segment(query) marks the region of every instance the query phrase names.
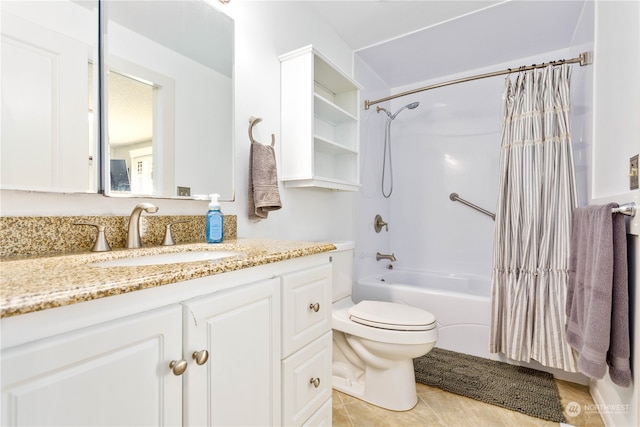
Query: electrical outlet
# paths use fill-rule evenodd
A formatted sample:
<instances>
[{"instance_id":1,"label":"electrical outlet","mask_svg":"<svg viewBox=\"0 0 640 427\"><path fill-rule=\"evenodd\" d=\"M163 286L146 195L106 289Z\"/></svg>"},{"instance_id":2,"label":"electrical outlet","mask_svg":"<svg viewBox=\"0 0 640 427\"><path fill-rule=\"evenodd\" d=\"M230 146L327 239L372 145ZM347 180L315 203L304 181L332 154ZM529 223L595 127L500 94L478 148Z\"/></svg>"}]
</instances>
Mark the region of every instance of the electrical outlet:
<instances>
[{"instance_id":1,"label":"electrical outlet","mask_svg":"<svg viewBox=\"0 0 640 427\"><path fill-rule=\"evenodd\" d=\"M180 197L190 197L190 187L184 187L178 186L177 189L177 195Z\"/></svg>"},{"instance_id":2,"label":"electrical outlet","mask_svg":"<svg viewBox=\"0 0 640 427\"><path fill-rule=\"evenodd\" d=\"M639 189L638 172L638 162L640 156L636 155L630 158L629 180L630 178L630 190Z\"/></svg>"}]
</instances>

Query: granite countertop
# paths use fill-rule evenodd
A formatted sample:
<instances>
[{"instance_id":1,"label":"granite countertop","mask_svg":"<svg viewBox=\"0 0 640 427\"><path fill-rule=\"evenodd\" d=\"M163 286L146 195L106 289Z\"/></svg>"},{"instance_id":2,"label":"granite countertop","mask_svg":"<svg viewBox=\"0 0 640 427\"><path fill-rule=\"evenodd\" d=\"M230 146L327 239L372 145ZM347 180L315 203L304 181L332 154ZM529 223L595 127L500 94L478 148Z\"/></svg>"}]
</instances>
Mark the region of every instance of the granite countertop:
<instances>
[{"instance_id":1,"label":"granite countertop","mask_svg":"<svg viewBox=\"0 0 640 427\"><path fill-rule=\"evenodd\" d=\"M87 252L35 257L5 258L0 261L0 318L9 317L42 310L173 283L320 253L335 249L334 244L313 242L245 239L237 239L217 244L195 243L164 247L149 247L137 249L122 249L99 253ZM92 263L136 256L181 252L187 251L236 251L242 254L210 261L199 261L145 266L95 267Z\"/></svg>"}]
</instances>

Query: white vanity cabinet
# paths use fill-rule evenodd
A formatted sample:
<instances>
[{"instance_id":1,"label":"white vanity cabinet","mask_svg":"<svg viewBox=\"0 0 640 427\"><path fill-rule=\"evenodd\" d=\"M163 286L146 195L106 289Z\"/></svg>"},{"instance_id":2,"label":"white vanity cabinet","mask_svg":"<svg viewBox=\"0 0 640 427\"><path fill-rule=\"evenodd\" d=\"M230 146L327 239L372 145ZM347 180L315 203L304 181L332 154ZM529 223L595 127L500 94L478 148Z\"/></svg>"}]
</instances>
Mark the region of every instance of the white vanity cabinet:
<instances>
[{"instance_id":1,"label":"white vanity cabinet","mask_svg":"<svg viewBox=\"0 0 640 427\"><path fill-rule=\"evenodd\" d=\"M210 426L331 425L331 365L330 310L331 266L325 253L275 263L3 319L0 323L2 337L0 357L1 383L1 425L128 426L206 425ZM283 353L283 330L287 335L287 355ZM306 310L299 309L298 303L304 303Z\"/></svg>"},{"instance_id":2,"label":"white vanity cabinet","mask_svg":"<svg viewBox=\"0 0 640 427\"><path fill-rule=\"evenodd\" d=\"M308 46L281 56L281 126L282 138L281 159L281 178L286 187L318 187L336 190L357 191L359 187L359 130L358 123L360 86L311 46Z\"/></svg>"},{"instance_id":3,"label":"white vanity cabinet","mask_svg":"<svg viewBox=\"0 0 640 427\"><path fill-rule=\"evenodd\" d=\"M2 426L94 426L98 420L101 425L118 426L133 425L142 426L179 425L181 421L182 378L172 374L168 367L172 360L180 360L182 356L182 310L178 304L168 307L69 332L16 347L2 350L1 378L2 386Z\"/></svg>"}]
</instances>

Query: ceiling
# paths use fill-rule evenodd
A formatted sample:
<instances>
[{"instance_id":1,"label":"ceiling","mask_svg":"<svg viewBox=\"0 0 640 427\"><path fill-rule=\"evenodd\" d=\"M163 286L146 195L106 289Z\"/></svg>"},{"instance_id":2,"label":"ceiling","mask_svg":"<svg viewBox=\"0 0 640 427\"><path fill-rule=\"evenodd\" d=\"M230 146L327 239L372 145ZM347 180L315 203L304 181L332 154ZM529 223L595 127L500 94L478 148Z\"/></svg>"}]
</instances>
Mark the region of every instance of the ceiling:
<instances>
[{"instance_id":1,"label":"ceiling","mask_svg":"<svg viewBox=\"0 0 640 427\"><path fill-rule=\"evenodd\" d=\"M357 56L369 65L389 87L399 87L466 72L476 69L565 49L583 42L576 30L588 2L581 0L439 1L401 1L397 0L375 1L308 1L310 7L326 20L349 46L353 48Z\"/></svg>"},{"instance_id":2,"label":"ceiling","mask_svg":"<svg viewBox=\"0 0 640 427\"><path fill-rule=\"evenodd\" d=\"M500 3L504 1L459 0L415 0L411 1L395 0L324 1L310 0L304 0L328 23L352 49L357 50L399 37L454 18Z\"/></svg>"}]
</instances>

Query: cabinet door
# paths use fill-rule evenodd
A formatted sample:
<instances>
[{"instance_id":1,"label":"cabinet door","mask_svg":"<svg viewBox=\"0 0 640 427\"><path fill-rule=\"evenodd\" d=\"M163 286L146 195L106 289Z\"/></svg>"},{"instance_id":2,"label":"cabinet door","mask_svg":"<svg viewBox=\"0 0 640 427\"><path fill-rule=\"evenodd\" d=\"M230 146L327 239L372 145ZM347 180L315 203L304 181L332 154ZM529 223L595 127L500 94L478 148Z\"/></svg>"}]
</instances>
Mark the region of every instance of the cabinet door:
<instances>
[{"instance_id":1,"label":"cabinet door","mask_svg":"<svg viewBox=\"0 0 640 427\"><path fill-rule=\"evenodd\" d=\"M278 425L280 418L280 374L279 363L280 325L279 280L272 279L184 302L184 358L191 362L184 379L184 425L230 426L234 425L255 426ZM203 350L209 351L209 360L198 367L192 354Z\"/></svg>"},{"instance_id":2,"label":"cabinet door","mask_svg":"<svg viewBox=\"0 0 640 427\"><path fill-rule=\"evenodd\" d=\"M112 426L145 426L180 425L181 419L182 378L171 373L169 366L172 359L180 359L182 350L181 307L176 305L170 307L71 332L4 350L1 357L2 383L2 425L77 426L107 425Z\"/></svg>"}]
</instances>

